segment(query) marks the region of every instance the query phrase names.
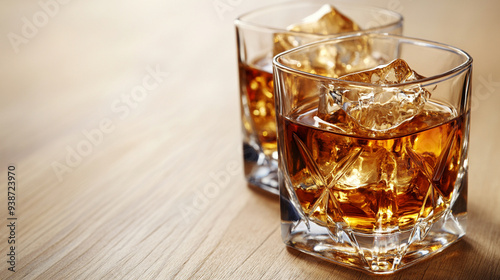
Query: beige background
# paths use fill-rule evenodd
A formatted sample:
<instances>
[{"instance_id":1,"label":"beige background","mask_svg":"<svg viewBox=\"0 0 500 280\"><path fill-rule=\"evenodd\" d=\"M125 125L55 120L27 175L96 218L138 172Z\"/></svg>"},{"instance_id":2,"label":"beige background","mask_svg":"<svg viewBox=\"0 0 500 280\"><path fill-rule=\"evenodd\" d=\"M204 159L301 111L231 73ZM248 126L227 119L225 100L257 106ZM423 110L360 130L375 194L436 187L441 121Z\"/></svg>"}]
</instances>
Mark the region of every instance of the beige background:
<instances>
[{"instance_id":1,"label":"beige background","mask_svg":"<svg viewBox=\"0 0 500 280\"><path fill-rule=\"evenodd\" d=\"M233 19L239 14L275 1L216 0L188 1L146 0L91 0L39 1L52 4L49 16L37 0L0 2L0 152L0 183L4 190L0 196L0 278L25 279L198 279L305 279L366 279L365 274L321 261L285 248L280 239L278 200L247 187L242 174L236 55ZM499 1L380 0L360 2L398 10L405 16L404 35L430 39L457 46L469 52L474 58L474 85L469 184L469 224L467 236L444 253L396 274L388 279L500 279L500 201L499 150L494 147L500 134L500 72ZM7 270L7 165L16 166L16 257L16 273ZM145 82L148 88L138 101L127 101L132 91ZM150 71L159 72L155 80Z\"/></svg>"}]
</instances>

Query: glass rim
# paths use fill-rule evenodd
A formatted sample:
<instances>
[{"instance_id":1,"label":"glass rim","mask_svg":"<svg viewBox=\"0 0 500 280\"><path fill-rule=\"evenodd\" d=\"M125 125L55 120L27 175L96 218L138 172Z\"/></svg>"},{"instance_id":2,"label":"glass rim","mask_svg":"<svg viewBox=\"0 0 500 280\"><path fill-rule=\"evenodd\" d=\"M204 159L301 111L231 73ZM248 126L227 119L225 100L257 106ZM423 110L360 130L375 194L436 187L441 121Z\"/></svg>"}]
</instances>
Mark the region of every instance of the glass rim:
<instances>
[{"instance_id":1,"label":"glass rim","mask_svg":"<svg viewBox=\"0 0 500 280\"><path fill-rule=\"evenodd\" d=\"M468 53L456 47L449 45L429 40L411 37L397 35L374 33L359 33L355 34L346 35L314 42L297 47L283 52L272 58L273 66L287 72L316 79L333 81L368 87L393 88L403 86L419 84L422 86L430 86L446 80L455 76L470 68L472 65L473 59ZM368 83L355 81L351 81L319 75L292 68L283 64L279 60L285 55L302 51L304 49L327 43L338 42L345 41L352 38L358 38L361 37L368 37L391 38L396 39L417 45L432 47L451 52L466 58L464 62L457 66L449 70L439 74L408 82L400 83L389 85L379 85Z\"/></svg>"},{"instance_id":2,"label":"glass rim","mask_svg":"<svg viewBox=\"0 0 500 280\"><path fill-rule=\"evenodd\" d=\"M327 2L315 2L293 1L289 1L265 6L245 13L236 18L234 24L238 27L245 27L259 30L277 32L285 32L292 35L303 36L332 37L332 36L350 34L356 34L360 32L372 32L380 29L389 28L387 27L402 25L404 20L403 16L399 13L391 10L369 5L363 5L355 3L345 2L347 3L338 3L336 4L362 9L367 8L383 12L396 18L394 22L362 30L349 32L344 32L336 34L327 34L293 31L286 30L284 27L282 28L273 27L249 21L244 18L270 10L278 8L283 6L288 7L292 5L318 5L331 4Z\"/></svg>"}]
</instances>

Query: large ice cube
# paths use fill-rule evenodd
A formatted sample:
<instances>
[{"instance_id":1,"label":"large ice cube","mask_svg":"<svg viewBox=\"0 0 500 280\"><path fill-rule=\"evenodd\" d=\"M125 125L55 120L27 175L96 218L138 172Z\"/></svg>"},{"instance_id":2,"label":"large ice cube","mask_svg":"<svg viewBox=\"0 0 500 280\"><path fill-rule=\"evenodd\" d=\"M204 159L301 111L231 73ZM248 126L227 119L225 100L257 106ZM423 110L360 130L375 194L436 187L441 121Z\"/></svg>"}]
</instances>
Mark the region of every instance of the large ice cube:
<instances>
[{"instance_id":1,"label":"large ice cube","mask_svg":"<svg viewBox=\"0 0 500 280\"><path fill-rule=\"evenodd\" d=\"M326 35L360 30L360 27L348 17L344 15L332 6L328 4L324 4L318 11L311 15L303 19L302 22L295 24L291 25L286 29L293 31L321 34Z\"/></svg>"},{"instance_id":2,"label":"large ice cube","mask_svg":"<svg viewBox=\"0 0 500 280\"><path fill-rule=\"evenodd\" d=\"M315 41L319 39L318 34L323 35L333 35L348 32L352 32L361 30L357 24L330 5L325 4L317 11L311 15L305 18L299 23L293 24L287 27L287 30L304 34L300 35L296 33L278 33L274 34L274 41L273 56L289 49ZM367 48L367 42L363 40L359 42L353 42L352 47L352 51L338 50L334 47L321 47L317 51L304 54L296 59L298 68L309 73L333 77L337 77L346 73L346 66L351 72L353 67L361 62L369 52ZM364 60L362 64L367 64Z\"/></svg>"},{"instance_id":3,"label":"large ice cube","mask_svg":"<svg viewBox=\"0 0 500 280\"><path fill-rule=\"evenodd\" d=\"M327 35L360 30L359 26L346 16L341 13L329 4L324 4L319 10L302 20L302 22L290 25L286 29L290 31L307 33L312 34L318 34ZM274 39L274 55L306 43L308 42L308 36L295 36L289 33L276 33Z\"/></svg>"},{"instance_id":4,"label":"large ice cube","mask_svg":"<svg viewBox=\"0 0 500 280\"><path fill-rule=\"evenodd\" d=\"M340 79L350 81L354 81L372 84L381 85L391 85L414 81L420 79L425 78L411 69L407 63L402 59L398 58L385 65L382 65L371 69L342 76Z\"/></svg>"},{"instance_id":5,"label":"large ice cube","mask_svg":"<svg viewBox=\"0 0 500 280\"><path fill-rule=\"evenodd\" d=\"M344 110L360 127L376 133L384 132L395 128L405 122L409 121L421 111L430 95L429 91L423 88L418 84L400 85L402 84L424 78L424 77L412 70L404 60L397 59L388 64L380 66L369 70L349 74L339 77L343 80L359 82L372 85L354 84L350 84L346 82L338 82L331 85L328 93L324 96L320 98L319 111L319 115L322 119L327 120L329 116L334 115L336 110Z\"/></svg>"}]
</instances>

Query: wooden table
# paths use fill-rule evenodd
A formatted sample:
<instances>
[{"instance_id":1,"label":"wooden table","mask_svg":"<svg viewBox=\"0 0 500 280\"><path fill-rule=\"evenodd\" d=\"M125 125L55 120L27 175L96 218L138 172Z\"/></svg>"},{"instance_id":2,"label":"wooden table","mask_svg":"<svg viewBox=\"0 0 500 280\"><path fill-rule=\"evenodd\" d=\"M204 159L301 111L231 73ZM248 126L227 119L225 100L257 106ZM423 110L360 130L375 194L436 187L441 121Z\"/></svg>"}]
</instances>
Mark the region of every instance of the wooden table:
<instances>
[{"instance_id":1,"label":"wooden table","mask_svg":"<svg viewBox=\"0 0 500 280\"><path fill-rule=\"evenodd\" d=\"M237 15L263 5L269 1L212 0L208 1L121 1L43 0L39 1L3 1L0 5L0 71L1 113L0 182L4 189L0 198L0 278L25 279L320 279L366 279L369 275L316 259L286 248L280 238L278 198L249 188L243 178L234 27L232 21ZM498 159L500 152L493 147L500 135L500 105L499 1L380 1L369 3L398 10L405 16L405 35L439 41L465 49L474 57L474 91L470 155L469 200L469 221L466 238L442 253L386 279L500 279L500 181ZM15 168L15 197L8 200L8 166ZM11 251L15 252L15 272L9 271L9 262ZM9 216L8 201L15 201L15 211ZM14 251L10 247L9 240L15 240Z\"/></svg>"}]
</instances>

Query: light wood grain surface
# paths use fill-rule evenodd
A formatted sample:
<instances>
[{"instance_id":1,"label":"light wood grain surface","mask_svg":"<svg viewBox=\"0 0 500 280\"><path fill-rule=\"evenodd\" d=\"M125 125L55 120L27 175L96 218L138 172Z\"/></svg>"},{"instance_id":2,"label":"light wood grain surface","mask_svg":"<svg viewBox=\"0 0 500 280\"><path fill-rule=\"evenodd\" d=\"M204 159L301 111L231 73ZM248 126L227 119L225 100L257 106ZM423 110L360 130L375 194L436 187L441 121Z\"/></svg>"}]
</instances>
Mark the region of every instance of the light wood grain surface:
<instances>
[{"instance_id":1,"label":"light wood grain surface","mask_svg":"<svg viewBox=\"0 0 500 280\"><path fill-rule=\"evenodd\" d=\"M278 199L248 187L243 177L238 97L236 53L233 19L242 13L275 1L215 0L197 1L42 0L38 1L1 1L0 6L0 133L1 137L0 156L0 272L0 279L363 279L372 276L322 261L288 249L281 243ZM405 18L404 34L447 43L464 49L474 57L474 90L470 158L469 197L469 221L466 237L439 255L386 278L391 279L500 279L500 149L494 148L500 136L500 107L499 1L378 0L361 2L399 10ZM7 201L8 165L16 166L15 273L8 270L9 237Z\"/></svg>"}]
</instances>

